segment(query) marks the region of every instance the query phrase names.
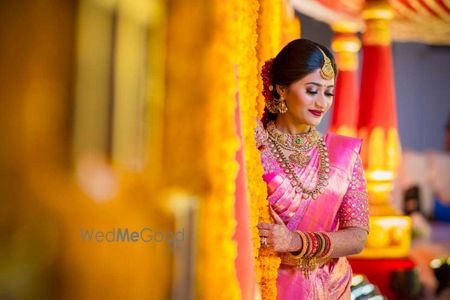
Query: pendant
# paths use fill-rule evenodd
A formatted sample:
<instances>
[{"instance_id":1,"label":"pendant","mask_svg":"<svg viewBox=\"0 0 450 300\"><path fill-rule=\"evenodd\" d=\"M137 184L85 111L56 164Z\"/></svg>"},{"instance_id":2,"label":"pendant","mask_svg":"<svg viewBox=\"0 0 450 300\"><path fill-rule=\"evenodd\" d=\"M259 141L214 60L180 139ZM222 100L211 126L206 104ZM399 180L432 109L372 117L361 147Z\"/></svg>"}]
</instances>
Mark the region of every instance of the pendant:
<instances>
[{"instance_id":1,"label":"pendant","mask_svg":"<svg viewBox=\"0 0 450 300\"><path fill-rule=\"evenodd\" d=\"M309 162L311 158L312 157L308 155L300 152L296 152L289 155L289 157L290 161L291 161L301 167L302 167L306 166Z\"/></svg>"},{"instance_id":2,"label":"pendant","mask_svg":"<svg viewBox=\"0 0 450 300\"><path fill-rule=\"evenodd\" d=\"M287 134L281 134L277 137L277 141L282 145L286 145L288 142L289 138Z\"/></svg>"}]
</instances>

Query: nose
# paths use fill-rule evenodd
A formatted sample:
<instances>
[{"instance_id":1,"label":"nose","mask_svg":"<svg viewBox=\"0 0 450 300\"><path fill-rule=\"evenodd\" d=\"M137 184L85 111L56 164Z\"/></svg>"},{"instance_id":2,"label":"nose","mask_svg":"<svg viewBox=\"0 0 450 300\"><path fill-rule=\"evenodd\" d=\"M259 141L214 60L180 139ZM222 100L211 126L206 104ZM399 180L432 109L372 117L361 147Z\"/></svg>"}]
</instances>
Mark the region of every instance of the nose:
<instances>
[{"instance_id":1,"label":"nose","mask_svg":"<svg viewBox=\"0 0 450 300\"><path fill-rule=\"evenodd\" d=\"M316 98L315 104L316 108L323 110L326 108L327 102L324 95L322 94L320 94L319 97Z\"/></svg>"}]
</instances>

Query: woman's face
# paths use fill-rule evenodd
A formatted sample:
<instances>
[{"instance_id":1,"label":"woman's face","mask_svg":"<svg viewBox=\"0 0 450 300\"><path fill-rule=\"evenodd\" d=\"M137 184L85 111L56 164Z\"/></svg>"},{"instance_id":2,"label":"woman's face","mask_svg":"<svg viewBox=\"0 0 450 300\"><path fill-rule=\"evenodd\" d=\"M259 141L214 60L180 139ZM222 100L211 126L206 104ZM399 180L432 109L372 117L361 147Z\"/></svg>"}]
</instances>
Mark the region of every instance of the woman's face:
<instances>
[{"instance_id":1,"label":"woman's face","mask_svg":"<svg viewBox=\"0 0 450 300\"><path fill-rule=\"evenodd\" d=\"M288 110L286 113L288 119L297 124L305 124L313 126L318 126L323 117L332 105L334 94L334 78L330 79L324 79L320 73L320 69L317 69L303 78L291 84L286 88L281 88L278 90L280 95L284 96Z\"/></svg>"}]
</instances>

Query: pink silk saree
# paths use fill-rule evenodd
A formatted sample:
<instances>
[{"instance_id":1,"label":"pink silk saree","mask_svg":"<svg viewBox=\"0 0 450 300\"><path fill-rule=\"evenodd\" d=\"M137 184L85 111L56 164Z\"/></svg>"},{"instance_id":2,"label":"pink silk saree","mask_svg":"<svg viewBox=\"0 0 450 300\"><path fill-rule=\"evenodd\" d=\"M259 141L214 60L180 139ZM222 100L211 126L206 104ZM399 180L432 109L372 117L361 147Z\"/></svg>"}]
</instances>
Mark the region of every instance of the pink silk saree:
<instances>
[{"instance_id":1,"label":"pink silk saree","mask_svg":"<svg viewBox=\"0 0 450 300\"><path fill-rule=\"evenodd\" d=\"M315 200L302 198L300 194L296 194L289 181L279 164L270 151L267 143L267 139L261 138L265 130L261 123L257 131L257 143L261 153L261 159L264 170L263 178L267 185L268 193L268 202L283 220L290 230L299 230L309 232L320 231L331 232L348 227L359 227L368 231L368 199L362 165L359 155L361 140L330 133L323 136L328 148L330 163L330 169L328 183L325 191ZM277 299L284 300L304 300L308 299L321 300L328 299L332 300L345 299L350 299L350 287L352 275L351 267L345 257L340 257L314 270L306 278L297 267L281 265L278 271L277 288ZM310 150L311 159L308 165L302 168L294 167L306 187L313 187L316 181L319 164L319 158L317 146Z\"/></svg>"}]
</instances>

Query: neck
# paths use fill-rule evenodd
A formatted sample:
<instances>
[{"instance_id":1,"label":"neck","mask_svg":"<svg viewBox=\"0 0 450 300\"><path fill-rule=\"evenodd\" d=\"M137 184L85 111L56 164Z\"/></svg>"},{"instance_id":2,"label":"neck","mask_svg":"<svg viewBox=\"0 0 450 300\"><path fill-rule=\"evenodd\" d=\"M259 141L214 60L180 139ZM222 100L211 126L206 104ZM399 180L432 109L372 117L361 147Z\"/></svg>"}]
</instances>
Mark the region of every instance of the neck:
<instances>
[{"instance_id":1,"label":"neck","mask_svg":"<svg viewBox=\"0 0 450 300\"><path fill-rule=\"evenodd\" d=\"M304 133L310 131L311 127L310 125L303 123L295 123L289 120L284 116L286 115L281 115L280 117L279 115L275 121L275 124L278 129L283 132L291 134Z\"/></svg>"}]
</instances>

